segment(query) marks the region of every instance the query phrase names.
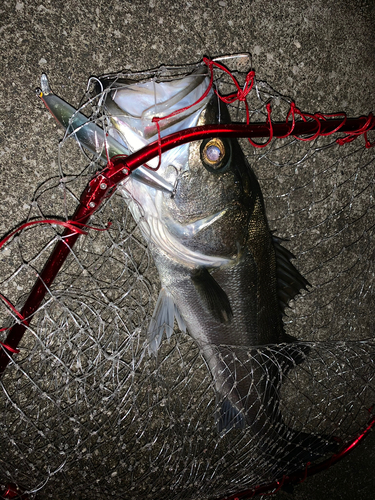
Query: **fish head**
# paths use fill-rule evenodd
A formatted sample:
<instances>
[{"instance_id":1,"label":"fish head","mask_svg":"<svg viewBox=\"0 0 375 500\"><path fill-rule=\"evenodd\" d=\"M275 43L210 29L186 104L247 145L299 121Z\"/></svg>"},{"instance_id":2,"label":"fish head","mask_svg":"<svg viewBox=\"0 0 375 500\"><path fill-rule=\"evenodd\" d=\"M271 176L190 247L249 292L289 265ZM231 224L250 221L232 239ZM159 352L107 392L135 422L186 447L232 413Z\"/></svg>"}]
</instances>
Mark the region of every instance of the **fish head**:
<instances>
[{"instance_id":1,"label":"fish head","mask_svg":"<svg viewBox=\"0 0 375 500\"><path fill-rule=\"evenodd\" d=\"M162 155L157 173L169 189L158 189L143 182L138 182L136 176L131 176L122 184L122 191L135 218L139 221L145 235L158 249L178 263L193 268L201 266L217 267L239 259L246 244L248 233L248 223L257 201L262 200L259 185L236 139L214 137L178 146ZM107 112L114 126L112 133L117 140L124 143L130 151L135 151L157 139L157 129L151 118L158 116L162 118L159 122L162 137L174 132L195 126L230 122L230 116L226 106L211 88L207 93L210 79L205 71L201 69L177 82L161 82L149 81L127 86L123 89L116 88L107 95ZM156 168L160 158L155 158L147 166ZM174 113L181 108L182 113Z\"/></svg>"},{"instance_id":2,"label":"fish head","mask_svg":"<svg viewBox=\"0 0 375 500\"><path fill-rule=\"evenodd\" d=\"M179 171L176 176L173 196L163 196L162 217L170 232L178 237L181 243L192 251L198 251L210 256L226 258L228 262L236 262L241 257L248 238L249 222L256 206L260 207L263 213L263 201L258 181L249 165L237 140L232 138L214 137L189 143L186 169ZM214 94L199 116L197 126L221 123L231 123L227 106ZM262 212L262 227L266 226L266 220ZM170 169L174 168L171 164Z\"/></svg>"}]
</instances>

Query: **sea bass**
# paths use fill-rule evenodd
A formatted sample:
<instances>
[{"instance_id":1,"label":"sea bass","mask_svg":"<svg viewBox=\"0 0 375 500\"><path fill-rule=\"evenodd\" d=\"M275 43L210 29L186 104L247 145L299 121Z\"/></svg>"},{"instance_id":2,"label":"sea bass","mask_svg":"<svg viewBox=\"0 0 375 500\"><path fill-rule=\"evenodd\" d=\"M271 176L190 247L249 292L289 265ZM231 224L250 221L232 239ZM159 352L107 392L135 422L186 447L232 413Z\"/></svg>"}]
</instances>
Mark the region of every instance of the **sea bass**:
<instances>
[{"instance_id":1,"label":"sea bass","mask_svg":"<svg viewBox=\"0 0 375 500\"><path fill-rule=\"evenodd\" d=\"M292 464L296 467L331 450L332 444L323 436L314 436L293 430L284 424L279 407L279 393L283 376L294 366L302 362L308 350L284 332L282 316L286 304L309 284L291 263L292 255L270 231L260 186L237 141L233 139L213 138L180 146L162 155L157 173L148 170L149 179L130 175L120 188L150 247L161 280L161 290L148 331L150 352L157 353L164 335L168 338L172 335L175 322L195 340L210 369L217 394L217 426L220 433L225 434L235 429L251 428L253 434L259 437L261 451L280 460L283 465ZM193 126L230 122L229 111L213 91L206 92L209 82L206 68L202 67L190 75L176 80L159 82L154 79L141 82L101 79L99 91L104 91L104 108L112 123L111 140L128 152L132 152L157 139L157 126L151 119L167 117L159 122L161 136ZM157 157L147 166L156 167L160 161Z\"/></svg>"}]
</instances>

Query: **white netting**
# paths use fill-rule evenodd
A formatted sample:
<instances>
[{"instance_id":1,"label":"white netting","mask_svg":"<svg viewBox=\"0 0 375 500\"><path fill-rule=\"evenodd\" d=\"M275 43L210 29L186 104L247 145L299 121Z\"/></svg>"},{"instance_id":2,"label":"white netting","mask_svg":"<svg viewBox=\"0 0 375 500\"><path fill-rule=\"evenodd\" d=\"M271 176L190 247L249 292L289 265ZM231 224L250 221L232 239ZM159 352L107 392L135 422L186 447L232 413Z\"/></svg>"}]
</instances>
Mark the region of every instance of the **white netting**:
<instances>
[{"instance_id":1,"label":"white netting","mask_svg":"<svg viewBox=\"0 0 375 500\"><path fill-rule=\"evenodd\" d=\"M249 399L257 394L251 406L257 412L259 404L271 407L262 432L250 426L219 433L215 424L222 398L218 395L208 361L189 334L176 330L168 342L164 340L156 356L148 353L147 331L160 286L148 244L120 194L113 195L93 216L89 225L105 228L110 220L113 224L104 232L89 230L87 237L81 235L18 346L20 350L1 377L0 422L0 484L16 483L22 491L42 498L91 498L212 499L271 482L306 466L309 457L318 461L330 456L365 429L375 400L372 286L374 282L374 151L365 149L361 138L340 148L330 136L303 143L293 138L273 141L266 149L256 149L241 141L249 163L260 181L271 229L279 236L290 240L282 244L296 255L295 265L313 286L293 301L284 318L286 332L302 341L292 345L244 346L210 350L233 374L235 383L249 383ZM26 228L3 247L0 254L1 292L19 311L62 231L58 226L42 225ZM34 196L29 218L68 217L73 213L84 186L103 163L98 154L90 158L66 137L59 148L59 174L45 182ZM274 121L284 119L290 103L264 82L256 81L248 100L252 121L266 121L266 104L272 101ZM117 76L117 82L126 87L125 79L167 81L194 71L194 67L164 68L144 73ZM111 128L103 106L111 85L81 108L101 126ZM4 302L0 303L1 325L7 328L19 320ZM280 411L285 426L295 431L293 440L281 432L278 442L273 440L281 425L271 417ZM219 73L214 81L222 93L234 91L229 76ZM233 120L244 121L245 109L236 102L230 108ZM237 70L239 80L246 75Z\"/></svg>"}]
</instances>

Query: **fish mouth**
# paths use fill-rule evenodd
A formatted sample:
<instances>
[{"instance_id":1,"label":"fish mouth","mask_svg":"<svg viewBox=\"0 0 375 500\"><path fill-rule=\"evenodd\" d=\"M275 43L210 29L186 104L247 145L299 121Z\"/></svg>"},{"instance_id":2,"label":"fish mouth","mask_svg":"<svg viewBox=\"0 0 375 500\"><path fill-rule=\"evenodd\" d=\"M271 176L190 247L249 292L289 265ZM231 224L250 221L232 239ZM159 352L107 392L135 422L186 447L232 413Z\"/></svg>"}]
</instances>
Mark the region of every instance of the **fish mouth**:
<instances>
[{"instance_id":1,"label":"fish mouth","mask_svg":"<svg viewBox=\"0 0 375 500\"><path fill-rule=\"evenodd\" d=\"M68 136L74 136L80 146L92 154L97 155L105 162L110 158L117 155L128 156L132 153L125 145L118 141L93 121L88 118L78 110L53 93L50 86L46 75L42 73L40 87L37 91L38 95L57 122L64 127ZM147 186L171 195L173 194L174 186L154 171L145 166L141 166L130 174L135 180Z\"/></svg>"},{"instance_id":2,"label":"fish mouth","mask_svg":"<svg viewBox=\"0 0 375 500\"><path fill-rule=\"evenodd\" d=\"M104 78L103 82L99 79L101 93L97 93L103 103L103 108L113 127L111 131L109 140L115 140L130 152L134 153L151 143L171 133L195 126L201 112L211 98L213 91L209 86L209 72L206 65L202 65L189 74L174 80L160 80L156 78L146 80L121 82ZM169 164L180 163L179 168L183 167L187 160L180 160L185 155L186 147L182 145L169 153L153 159L132 174L133 179L147 186L163 192L173 197L175 189L174 183L153 170L159 167L162 173ZM158 116L158 123L152 120Z\"/></svg>"},{"instance_id":3,"label":"fish mouth","mask_svg":"<svg viewBox=\"0 0 375 500\"><path fill-rule=\"evenodd\" d=\"M208 102L211 95L204 98L202 102L198 100L194 103L195 96L192 102L184 108L182 104L205 81L208 76L208 72L206 67L200 67L193 74L186 77L192 79L188 83L186 87L173 94L167 98L158 103L153 103L150 99L139 115L132 108L132 112L127 110L127 105L122 109L116 100L122 101L121 93L124 89L115 85L112 91L107 93L104 100L106 110L115 128L121 132L123 128L128 126L135 131L146 140L154 139L157 134L177 126L180 122L184 122L197 112ZM132 84L127 84L128 91L137 89L137 82ZM182 107L181 112L176 112L176 107L178 104ZM159 117L158 125L152 121L154 117Z\"/></svg>"}]
</instances>

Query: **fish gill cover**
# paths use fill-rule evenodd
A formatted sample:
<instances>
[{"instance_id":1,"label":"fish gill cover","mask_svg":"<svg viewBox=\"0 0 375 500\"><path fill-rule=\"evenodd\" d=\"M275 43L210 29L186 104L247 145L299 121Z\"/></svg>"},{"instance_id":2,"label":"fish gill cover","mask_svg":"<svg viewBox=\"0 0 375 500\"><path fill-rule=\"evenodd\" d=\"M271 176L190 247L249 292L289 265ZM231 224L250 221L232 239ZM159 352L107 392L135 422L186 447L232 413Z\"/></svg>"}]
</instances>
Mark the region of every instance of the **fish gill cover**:
<instances>
[{"instance_id":1,"label":"fish gill cover","mask_svg":"<svg viewBox=\"0 0 375 500\"><path fill-rule=\"evenodd\" d=\"M336 457L367 428L375 401L373 317L374 247L374 154L367 136L319 135L263 140L264 148L239 139L211 138L178 146L133 172L91 217L87 235L79 237L36 313L26 321L19 312L56 242L63 240L61 222L67 224L87 183L115 155L127 155L168 134L199 125L235 122L282 122L286 116L304 121L318 119L301 112L292 101L255 76L246 55L205 64L159 68L145 72L110 75L89 80L83 105L77 111L52 93L46 77L42 76L41 98L67 130L59 147L58 170L43 182L33 197L28 221L45 220L51 223L26 226L4 244L0 252L2 344L3 352L13 356L1 379L0 478L3 498L87 498L214 499L247 491L247 495ZM14 353L6 344L7 331L16 323L26 323L26 332ZM225 63L231 74L217 66Z\"/></svg>"}]
</instances>

